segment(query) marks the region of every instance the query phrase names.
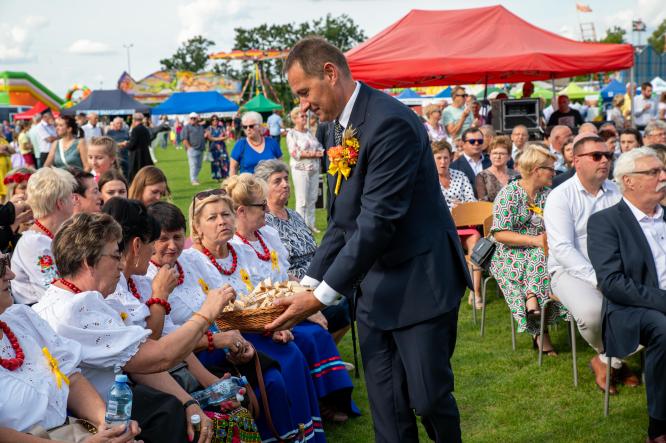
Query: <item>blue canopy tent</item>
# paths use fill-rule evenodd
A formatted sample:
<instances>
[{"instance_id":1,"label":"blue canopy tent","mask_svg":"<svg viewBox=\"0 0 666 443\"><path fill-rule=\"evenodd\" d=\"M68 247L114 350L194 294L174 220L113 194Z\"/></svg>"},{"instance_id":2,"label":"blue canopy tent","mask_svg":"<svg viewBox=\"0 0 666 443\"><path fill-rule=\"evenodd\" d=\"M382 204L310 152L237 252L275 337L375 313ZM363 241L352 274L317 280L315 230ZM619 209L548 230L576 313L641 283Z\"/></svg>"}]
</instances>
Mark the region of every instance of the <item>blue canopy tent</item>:
<instances>
[{"instance_id":1,"label":"blue canopy tent","mask_svg":"<svg viewBox=\"0 0 666 443\"><path fill-rule=\"evenodd\" d=\"M151 110L154 115L169 114L187 114L191 112L202 113L233 112L239 109L238 105L224 97L223 95L215 91L210 91L206 92L179 92L173 93L166 101Z\"/></svg>"},{"instance_id":2,"label":"blue canopy tent","mask_svg":"<svg viewBox=\"0 0 666 443\"><path fill-rule=\"evenodd\" d=\"M409 89L404 89L401 93L394 97L403 103L409 106L417 106L421 105L424 97L419 94L415 90Z\"/></svg>"},{"instance_id":3,"label":"blue canopy tent","mask_svg":"<svg viewBox=\"0 0 666 443\"><path fill-rule=\"evenodd\" d=\"M451 98L452 96L452 91L450 86L447 86L447 87L434 96L434 98Z\"/></svg>"},{"instance_id":4,"label":"blue canopy tent","mask_svg":"<svg viewBox=\"0 0 666 443\"><path fill-rule=\"evenodd\" d=\"M601 89L600 94L604 102L611 101L615 95L623 95L626 93L626 89L625 85L618 81L614 79Z\"/></svg>"}]
</instances>

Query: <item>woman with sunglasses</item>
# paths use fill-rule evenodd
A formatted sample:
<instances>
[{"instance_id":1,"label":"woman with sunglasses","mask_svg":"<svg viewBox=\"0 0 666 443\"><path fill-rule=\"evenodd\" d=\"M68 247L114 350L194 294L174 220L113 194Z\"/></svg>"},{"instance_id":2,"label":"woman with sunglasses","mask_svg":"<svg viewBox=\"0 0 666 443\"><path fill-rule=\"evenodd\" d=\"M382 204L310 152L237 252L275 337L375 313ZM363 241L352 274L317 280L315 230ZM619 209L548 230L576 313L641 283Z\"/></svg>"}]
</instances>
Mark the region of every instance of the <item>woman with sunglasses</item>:
<instances>
[{"instance_id":1,"label":"woman with sunglasses","mask_svg":"<svg viewBox=\"0 0 666 443\"><path fill-rule=\"evenodd\" d=\"M287 250L281 240L277 230L266 224L267 200L267 182L248 174L230 177L225 183L226 191L233 201L236 218L236 233L231 243L236 248L247 247L251 249L249 268L251 284L255 286L265 279L270 278L274 283L289 280L288 271L290 267ZM305 356L309 364L317 394L321 404L322 416L333 421L342 422L347 421L349 414L359 413L351 400L352 383L332 337L327 328L327 321L322 312L318 312L296 326L293 330L295 342Z\"/></svg>"},{"instance_id":2,"label":"woman with sunglasses","mask_svg":"<svg viewBox=\"0 0 666 443\"><path fill-rule=\"evenodd\" d=\"M250 111L243 114L241 118L242 128L247 136L238 140L233 147L231 154L229 175L231 176L243 173L253 173L255 167L261 160L272 159L278 159L282 157L281 149L277 142L272 138L263 136L263 129L262 125L263 121L262 115L254 111Z\"/></svg>"},{"instance_id":3,"label":"woman with sunglasses","mask_svg":"<svg viewBox=\"0 0 666 443\"><path fill-rule=\"evenodd\" d=\"M33 310L24 305L14 304L10 292L10 281L15 277L9 266L9 256L0 254L0 441L23 442L44 442L52 440L28 435L28 431L34 434L37 426L46 429L57 428L65 423L69 414L86 420L97 428L98 433L85 441L89 443L133 442L139 431L137 423L133 420L126 435L123 428L109 428L104 423L105 404L88 380L78 370L81 358L81 348L78 343L57 335ZM56 373L45 357L44 348L58 365ZM58 375L67 377L67 382L58 381Z\"/></svg>"},{"instance_id":4,"label":"woman with sunglasses","mask_svg":"<svg viewBox=\"0 0 666 443\"><path fill-rule=\"evenodd\" d=\"M205 137L209 142L209 151L211 155L211 176L213 180L221 180L225 178L229 175L229 159L225 141L227 137L225 125L220 122L218 117L215 115L211 117L211 122L205 133Z\"/></svg>"},{"instance_id":5,"label":"woman with sunglasses","mask_svg":"<svg viewBox=\"0 0 666 443\"><path fill-rule=\"evenodd\" d=\"M550 276L548 272L544 248L545 228L543 217L543 210L555 171L554 166L556 158L547 148L534 144L528 146L517 160L522 179L511 182L498 193L493 206L493 223L491 228L497 247L491 262L490 272L497 281L512 314L518 325L518 332L528 331L532 336L535 349L541 341L543 351L549 355L557 355L547 332L540 338L540 318L542 306L549 296ZM568 315L566 309L560 303L550 303L545 317L547 324L554 323L557 319Z\"/></svg>"},{"instance_id":6,"label":"woman with sunglasses","mask_svg":"<svg viewBox=\"0 0 666 443\"><path fill-rule=\"evenodd\" d=\"M47 290L44 296L33 308L57 333L78 342L82 348L82 371L90 380L99 394L105 399L114 381L115 373L122 371L128 374L135 383L132 415L138 422L147 441L180 442L193 436L192 416L196 414L203 418L200 442L209 442L213 432L197 403L166 371L185 359L193 350L211 323L234 296L223 288L211 290L205 302L189 322L159 340L149 339L152 331L134 323L122 304L107 299L116 289L122 267L119 244L122 240L122 229L109 214L91 214L81 213L67 220L55 236L53 249L60 276ZM169 305L155 300L165 311Z\"/></svg>"},{"instance_id":7,"label":"woman with sunglasses","mask_svg":"<svg viewBox=\"0 0 666 443\"><path fill-rule=\"evenodd\" d=\"M247 246L232 245L230 241L234 234L236 221L231 200L222 188L196 193L189 210L190 231L194 246L181 252L182 246L176 243L159 258L157 253L153 258L159 265L177 260L181 265L185 274L185 282L182 289L172 295L174 310L172 314L175 324L187 320L205 297L204 287L214 288L227 284L233 286L240 300L251 291L250 269L252 252ZM281 378L276 378L274 373L264 372L271 415L280 435L294 436L297 432L297 424L305 424L305 435L315 435L314 442L325 441L316 395L307 362L298 347L292 342L293 336L290 331L280 331L271 336L249 333L238 337L231 346L225 345L223 334L217 333L208 335L210 342L207 346L209 351L199 352L198 357L207 366L219 364L224 357L218 350L227 346L230 353L228 359L232 362L253 348L245 343L251 342L257 350L278 362L281 369ZM271 438L262 419L257 422L263 438ZM281 386L283 382L287 388L289 408L282 408L285 398ZM182 227L178 231L184 233Z\"/></svg>"}]
</instances>

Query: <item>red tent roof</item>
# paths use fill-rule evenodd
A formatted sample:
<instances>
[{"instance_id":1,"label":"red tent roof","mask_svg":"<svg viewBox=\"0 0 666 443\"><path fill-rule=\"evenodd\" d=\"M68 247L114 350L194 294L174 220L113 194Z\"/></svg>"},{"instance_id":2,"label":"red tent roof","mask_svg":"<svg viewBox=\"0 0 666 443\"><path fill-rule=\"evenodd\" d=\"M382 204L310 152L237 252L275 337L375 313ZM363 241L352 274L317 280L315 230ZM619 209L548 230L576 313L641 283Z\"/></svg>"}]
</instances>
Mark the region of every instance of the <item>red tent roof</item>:
<instances>
[{"instance_id":1,"label":"red tent roof","mask_svg":"<svg viewBox=\"0 0 666 443\"><path fill-rule=\"evenodd\" d=\"M48 106L41 102L37 102L32 108L28 110L21 113L15 114L13 117L14 120L31 120L34 115L43 113L45 111L49 110ZM53 114L55 117L59 116L57 112Z\"/></svg>"},{"instance_id":2,"label":"red tent roof","mask_svg":"<svg viewBox=\"0 0 666 443\"><path fill-rule=\"evenodd\" d=\"M584 43L568 39L536 27L500 6L440 11L413 10L401 19L375 36L345 53L354 77L378 88L484 83L499 83L567 77L595 72L605 72L626 69L633 65L633 47L627 44Z\"/></svg>"}]
</instances>

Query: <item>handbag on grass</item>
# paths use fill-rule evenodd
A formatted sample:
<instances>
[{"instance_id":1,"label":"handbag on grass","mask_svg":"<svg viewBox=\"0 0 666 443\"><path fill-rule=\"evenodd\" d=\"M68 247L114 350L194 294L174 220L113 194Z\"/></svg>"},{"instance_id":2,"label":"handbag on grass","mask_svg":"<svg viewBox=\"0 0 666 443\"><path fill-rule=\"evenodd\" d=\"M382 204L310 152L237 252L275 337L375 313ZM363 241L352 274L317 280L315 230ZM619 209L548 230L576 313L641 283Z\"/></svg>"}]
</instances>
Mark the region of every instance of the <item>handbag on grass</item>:
<instances>
[{"instance_id":1,"label":"handbag on grass","mask_svg":"<svg viewBox=\"0 0 666 443\"><path fill-rule=\"evenodd\" d=\"M496 248L496 243L489 238L482 238L477 241L474 247L471 254L470 259L473 264L487 271L489 267Z\"/></svg>"},{"instance_id":2,"label":"handbag on grass","mask_svg":"<svg viewBox=\"0 0 666 443\"><path fill-rule=\"evenodd\" d=\"M49 440L70 443L82 443L92 435L97 433L97 428L86 420L69 417L66 423L61 426L48 430L39 425L32 427L27 433L34 436Z\"/></svg>"}]
</instances>

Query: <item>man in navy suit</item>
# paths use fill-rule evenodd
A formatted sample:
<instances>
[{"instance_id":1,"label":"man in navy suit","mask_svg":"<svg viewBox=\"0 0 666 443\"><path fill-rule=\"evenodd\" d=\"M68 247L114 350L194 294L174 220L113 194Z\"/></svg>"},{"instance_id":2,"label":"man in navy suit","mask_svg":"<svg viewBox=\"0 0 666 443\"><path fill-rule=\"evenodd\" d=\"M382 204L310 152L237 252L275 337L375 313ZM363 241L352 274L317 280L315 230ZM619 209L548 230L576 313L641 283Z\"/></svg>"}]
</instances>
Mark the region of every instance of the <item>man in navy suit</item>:
<instances>
[{"instance_id":1,"label":"man in navy suit","mask_svg":"<svg viewBox=\"0 0 666 443\"><path fill-rule=\"evenodd\" d=\"M666 196L666 169L653 150L648 148L637 148L621 155L615 164L614 177L624 197L618 204L591 215L587 227L588 239L587 244L589 257L595 271L598 285L605 298L602 310L603 320L603 338L606 356L624 357L636 351L639 345L646 347L645 370L649 419L648 442L666 442L666 216L660 203Z\"/></svg>"},{"instance_id":2,"label":"man in navy suit","mask_svg":"<svg viewBox=\"0 0 666 443\"><path fill-rule=\"evenodd\" d=\"M357 162L335 193L337 177L329 175L331 195L328 229L303 282L317 288L285 299L280 303L288 307L285 313L266 328L271 330L289 327L343 296L350 297L357 293L357 314L359 337L377 442L419 442L414 411L420 416L431 438L439 442L460 442L459 414L453 394L453 373L449 361L455 347L457 316L461 296L471 284L454 224L441 192L427 134L418 117L395 99L354 80L342 52L322 39L313 37L302 40L291 51L284 65L291 89L300 99L301 109L314 111L322 121L333 121L325 142L326 148L341 144L343 130L353 130L360 145Z\"/></svg>"},{"instance_id":3,"label":"man in navy suit","mask_svg":"<svg viewBox=\"0 0 666 443\"><path fill-rule=\"evenodd\" d=\"M491 162L489 158L483 154L483 133L477 128L468 128L463 132L461 137L463 142L463 153L458 159L451 163L450 168L458 170L462 172L466 175L472 186L475 197L478 197L476 189L476 182L475 178L478 173L491 166Z\"/></svg>"}]
</instances>

